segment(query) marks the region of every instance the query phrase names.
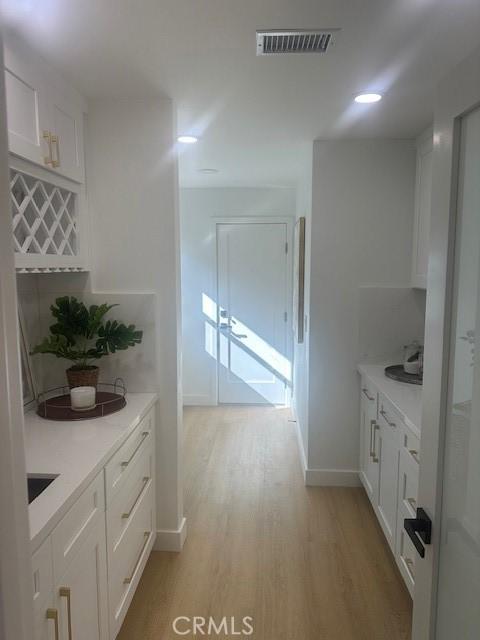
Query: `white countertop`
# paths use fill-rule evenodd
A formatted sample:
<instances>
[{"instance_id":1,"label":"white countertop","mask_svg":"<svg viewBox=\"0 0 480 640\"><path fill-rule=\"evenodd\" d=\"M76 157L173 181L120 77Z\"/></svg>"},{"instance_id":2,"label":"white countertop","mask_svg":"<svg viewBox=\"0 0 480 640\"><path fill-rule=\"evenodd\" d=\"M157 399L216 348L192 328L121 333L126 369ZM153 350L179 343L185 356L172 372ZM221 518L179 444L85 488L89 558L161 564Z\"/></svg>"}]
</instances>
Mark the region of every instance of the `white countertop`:
<instances>
[{"instance_id":1,"label":"white countertop","mask_svg":"<svg viewBox=\"0 0 480 640\"><path fill-rule=\"evenodd\" d=\"M31 549L35 550L51 532L71 506L138 424L140 420L156 401L157 397L155 393L135 393L126 395L127 404L125 408L118 412L102 418L68 422L45 420L32 411L25 414L25 434L26 468L28 474L59 475L29 506Z\"/></svg>"},{"instance_id":2,"label":"white countertop","mask_svg":"<svg viewBox=\"0 0 480 640\"><path fill-rule=\"evenodd\" d=\"M419 437L421 432L422 396L422 386L395 381L385 376L384 369L392 363L385 364L362 364L358 365L358 371L368 377L380 392L384 394L391 402L402 416L404 421L409 428Z\"/></svg>"}]
</instances>

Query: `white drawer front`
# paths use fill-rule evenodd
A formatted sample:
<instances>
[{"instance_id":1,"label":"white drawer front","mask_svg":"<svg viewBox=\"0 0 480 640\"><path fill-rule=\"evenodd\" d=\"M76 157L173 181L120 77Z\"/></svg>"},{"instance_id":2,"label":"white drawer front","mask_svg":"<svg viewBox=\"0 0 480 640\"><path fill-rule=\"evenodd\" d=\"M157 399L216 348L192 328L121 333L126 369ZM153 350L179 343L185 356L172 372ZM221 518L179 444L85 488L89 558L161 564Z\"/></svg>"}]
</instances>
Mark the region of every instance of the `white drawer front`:
<instances>
[{"instance_id":1,"label":"white drawer front","mask_svg":"<svg viewBox=\"0 0 480 640\"><path fill-rule=\"evenodd\" d=\"M416 550L407 533L403 528L398 532L397 563L398 565L410 594L413 598L414 592L415 576Z\"/></svg>"},{"instance_id":2,"label":"white drawer front","mask_svg":"<svg viewBox=\"0 0 480 640\"><path fill-rule=\"evenodd\" d=\"M67 513L54 530L52 536L54 581L58 581L84 541L88 536L95 521L96 516L104 512L105 506L104 483L103 469Z\"/></svg>"},{"instance_id":3,"label":"white drawer front","mask_svg":"<svg viewBox=\"0 0 480 640\"><path fill-rule=\"evenodd\" d=\"M51 596L54 584L53 579L53 564L51 539L49 536L32 556L33 591L34 595L34 607L36 612L40 609L44 611L47 603Z\"/></svg>"},{"instance_id":4,"label":"white drawer front","mask_svg":"<svg viewBox=\"0 0 480 640\"><path fill-rule=\"evenodd\" d=\"M137 504L126 528L115 549L109 550L108 561L110 621L110 633L113 638L118 631L123 620L140 578L154 542L155 536L155 516L153 483L151 483Z\"/></svg>"},{"instance_id":5,"label":"white drawer front","mask_svg":"<svg viewBox=\"0 0 480 640\"><path fill-rule=\"evenodd\" d=\"M401 448L400 452L399 471L399 489L398 504L403 506L410 517L415 517L417 505L418 485L419 475L418 465L411 457L407 450Z\"/></svg>"},{"instance_id":6,"label":"white drawer front","mask_svg":"<svg viewBox=\"0 0 480 640\"><path fill-rule=\"evenodd\" d=\"M147 444L145 449L130 471L124 484L119 492L117 492L107 510L107 545L109 554L115 550L131 520L135 517L136 509L143 496L154 482L154 449L153 440Z\"/></svg>"},{"instance_id":7,"label":"white drawer front","mask_svg":"<svg viewBox=\"0 0 480 640\"><path fill-rule=\"evenodd\" d=\"M401 433L402 441L402 446L408 453L410 458L416 463L417 469L420 462L420 440L406 425L402 425Z\"/></svg>"},{"instance_id":8,"label":"white drawer front","mask_svg":"<svg viewBox=\"0 0 480 640\"><path fill-rule=\"evenodd\" d=\"M115 495L122 487L128 476L128 472L141 455L154 433L154 410L152 409L141 421L134 431L107 464L105 468L106 486L106 502L108 506Z\"/></svg>"},{"instance_id":9,"label":"white drawer front","mask_svg":"<svg viewBox=\"0 0 480 640\"><path fill-rule=\"evenodd\" d=\"M369 402L373 403L377 403L377 390L369 379L365 375L361 375L361 393L362 397Z\"/></svg>"}]
</instances>

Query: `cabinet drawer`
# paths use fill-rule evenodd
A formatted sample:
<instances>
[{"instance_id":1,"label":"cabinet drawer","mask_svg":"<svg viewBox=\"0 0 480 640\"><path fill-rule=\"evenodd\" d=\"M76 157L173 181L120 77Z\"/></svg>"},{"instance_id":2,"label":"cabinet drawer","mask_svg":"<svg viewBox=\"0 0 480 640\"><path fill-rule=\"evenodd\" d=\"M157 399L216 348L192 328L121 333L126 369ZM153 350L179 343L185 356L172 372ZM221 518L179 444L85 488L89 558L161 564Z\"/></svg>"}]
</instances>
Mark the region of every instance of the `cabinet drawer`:
<instances>
[{"instance_id":1,"label":"cabinet drawer","mask_svg":"<svg viewBox=\"0 0 480 640\"><path fill-rule=\"evenodd\" d=\"M34 608L34 640L53 640L55 637L55 625L58 624L58 609L54 607L54 596L52 592L43 604Z\"/></svg>"},{"instance_id":2,"label":"cabinet drawer","mask_svg":"<svg viewBox=\"0 0 480 640\"><path fill-rule=\"evenodd\" d=\"M106 486L106 502L108 506L114 496L120 489L126 481L129 471L144 451L148 443L152 438L154 423L154 410L152 409L140 422L134 431L107 464L105 468Z\"/></svg>"},{"instance_id":3,"label":"cabinet drawer","mask_svg":"<svg viewBox=\"0 0 480 640\"><path fill-rule=\"evenodd\" d=\"M103 512L105 507L104 485L103 470L82 494L54 530L52 536L54 581L59 580L68 565L89 534L92 526L94 526L96 517Z\"/></svg>"},{"instance_id":4,"label":"cabinet drawer","mask_svg":"<svg viewBox=\"0 0 480 640\"><path fill-rule=\"evenodd\" d=\"M389 428L394 433L398 443L401 444L401 432L404 425L402 418L390 401L385 398L382 394L379 394L378 405L378 420L379 424Z\"/></svg>"},{"instance_id":5,"label":"cabinet drawer","mask_svg":"<svg viewBox=\"0 0 480 640\"><path fill-rule=\"evenodd\" d=\"M110 619L110 631L111 637L115 637L122 623L151 550L155 536L155 517L153 483L151 483L137 504L131 519L114 549L109 550L108 561L109 589Z\"/></svg>"},{"instance_id":6,"label":"cabinet drawer","mask_svg":"<svg viewBox=\"0 0 480 640\"><path fill-rule=\"evenodd\" d=\"M130 471L124 485L113 499L107 510L107 545L109 554L114 551L127 527L135 516L137 506L140 502L144 494L148 492L150 485L154 483L154 473L153 440L147 444L145 449Z\"/></svg>"},{"instance_id":7,"label":"cabinet drawer","mask_svg":"<svg viewBox=\"0 0 480 640\"><path fill-rule=\"evenodd\" d=\"M398 502L399 506L403 506L403 508L406 513L405 517L415 517L417 505L418 485L419 474L418 465L412 458L406 449L400 449L399 476L399 491Z\"/></svg>"},{"instance_id":8,"label":"cabinet drawer","mask_svg":"<svg viewBox=\"0 0 480 640\"><path fill-rule=\"evenodd\" d=\"M32 565L34 604L35 613L40 609L44 611L46 607L45 603L50 599L53 588L53 571L52 548L51 538L49 536L32 556Z\"/></svg>"},{"instance_id":9,"label":"cabinet drawer","mask_svg":"<svg viewBox=\"0 0 480 640\"><path fill-rule=\"evenodd\" d=\"M401 444L403 449L407 452L409 457L415 462L417 469L420 462L420 441L418 437L407 427L403 423L401 430Z\"/></svg>"},{"instance_id":10,"label":"cabinet drawer","mask_svg":"<svg viewBox=\"0 0 480 640\"><path fill-rule=\"evenodd\" d=\"M417 553L414 546L403 527L403 517L402 519L402 528L398 532L397 559L397 563L412 598L414 594L415 574L415 566Z\"/></svg>"},{"instance_id":11,"label":"cabinet drawer","mask_svg":"<svg viewBox=\"0 0 480 640\"><path fill-rule=\"evenodd\" d=\"M360 386L361 393L361 399L370 403L373 405L377 403L377 391L369 379L365 375L361 375L361 388Z\"/></svg>"}]
</instances>

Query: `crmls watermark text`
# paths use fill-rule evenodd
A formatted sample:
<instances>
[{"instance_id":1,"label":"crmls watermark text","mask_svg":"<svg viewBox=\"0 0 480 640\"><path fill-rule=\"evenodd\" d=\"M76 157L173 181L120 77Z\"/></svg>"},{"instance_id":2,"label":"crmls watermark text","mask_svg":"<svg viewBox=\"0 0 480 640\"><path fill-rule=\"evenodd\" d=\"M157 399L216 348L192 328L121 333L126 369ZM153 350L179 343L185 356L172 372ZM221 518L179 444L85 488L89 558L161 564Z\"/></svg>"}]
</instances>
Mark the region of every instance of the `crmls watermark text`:
<instances>
[{"instance_id":1,"label":"crmls watermark text","mask_svg":"<svg viewBox=\"0 0 480 640\"><path fill-rule=\"evenodd\" d=\"M175 618L172 624L172 628L177 635L196 635L211 636L215 635L234 636L249 636L253 634L253 618L249 616L243 617L240 621L233 616L229 617L224 616L218 621L211 617L207 618L200 616L189 617L187 616L180 616Z\"/></svg>"}]
</instances>

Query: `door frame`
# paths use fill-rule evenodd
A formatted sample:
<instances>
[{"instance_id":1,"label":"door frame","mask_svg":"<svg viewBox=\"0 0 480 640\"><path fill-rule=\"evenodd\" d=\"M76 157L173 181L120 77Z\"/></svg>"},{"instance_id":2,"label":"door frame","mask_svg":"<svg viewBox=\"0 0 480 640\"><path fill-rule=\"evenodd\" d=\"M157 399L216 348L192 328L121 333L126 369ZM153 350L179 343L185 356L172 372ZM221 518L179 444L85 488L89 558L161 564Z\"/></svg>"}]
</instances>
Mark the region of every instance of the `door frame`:
<instances>
[{"instance_id":1,"label":"door frame","mask_svg":"<svg viewBox=\"0 0 480 640\"><path fill-rule=\"evenodd\" d=\"M213 216L212 220L215 227L215 286L217 309L217 333L216 337L217 359L215 371L215 405L219 406L219 360L220 336L218 328L219 321L218 312L218 290L219 286L218 275L218 260L219 256L218 245L218 226L228 224L285 224L288 248L286 263L286 291L287 311L288 315L287 320L287 356L291 363L291 380L290 393L286 389L285 396L286 407L291 406L293 387L293 358L294 354L292 321L293 305L293 234L295 220L294 213L292 216L270 216L266 215L238 216Z\"/></svg>"},{"instance_id":2,"label":"door frame","mask_svg":"<svg viewBox=\"0 0 480 640\"><path fill-rule=\"evenodd\" d=\"M435 633L438 571L439 565L439 545L441 533L441 511L443 488L443 462L445 447L446 418L453 289L455 232L456 231L460 130L461 118L480 105L480 48L458 65L438 86L434 119L434 136L432 198L425 335L425 363L423 393L421 457L418 500L432 519L432 544L426 547L425 559L417 563L412 632L412 640L434 640Z\"/></svg>"},{"instance_id":3,"label":"door frame","mask_svg":"<svg viewBox=\"0 0 480 640\"><path fill-rule=\"evenodd\" d=\"M16 286L9 194L8 163L8 152L4 74L0 79L0 397L0 437L2 444L0 448L0 510L2 521L0 529L0 636L6 640L30 640L33 636L33 592L25 463L23 427L23 408L21 388ZM2 37L0 32L0 68L3 68L3 56Z\"/></svg>"}]
</instances>

